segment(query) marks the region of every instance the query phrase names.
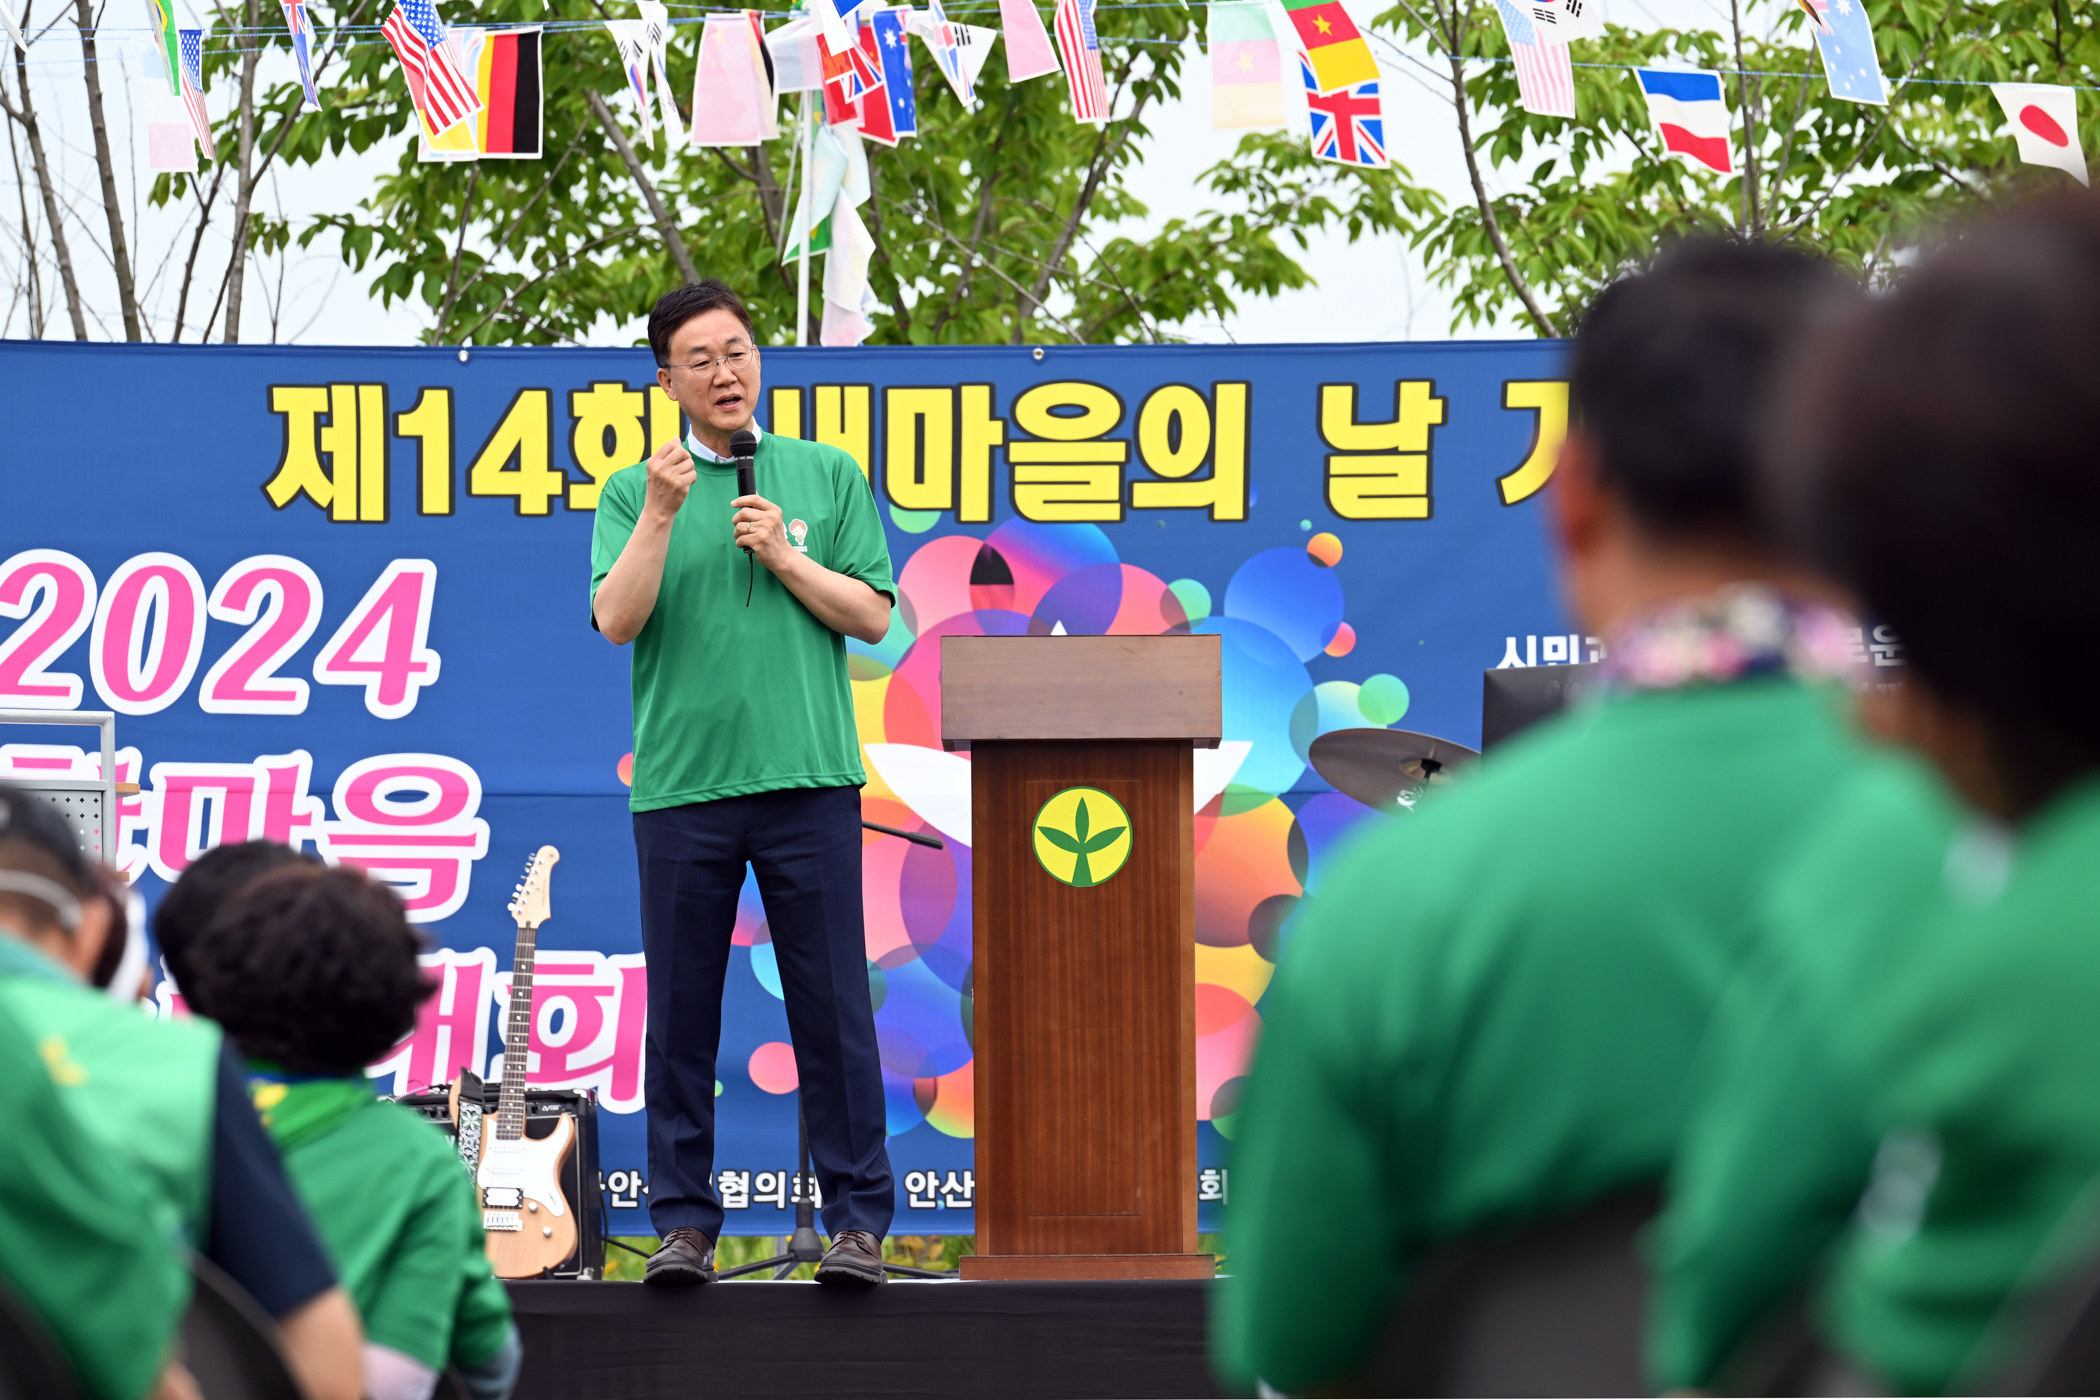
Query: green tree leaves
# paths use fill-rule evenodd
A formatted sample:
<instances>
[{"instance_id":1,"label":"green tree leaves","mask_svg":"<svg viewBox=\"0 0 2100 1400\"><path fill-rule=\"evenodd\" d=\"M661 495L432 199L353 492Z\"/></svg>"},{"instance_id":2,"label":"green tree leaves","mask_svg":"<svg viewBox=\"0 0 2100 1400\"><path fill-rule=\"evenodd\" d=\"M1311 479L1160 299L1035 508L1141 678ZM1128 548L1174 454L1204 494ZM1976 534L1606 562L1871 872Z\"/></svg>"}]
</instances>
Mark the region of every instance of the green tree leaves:
<instances>
[{"instance_id":1,"label":"green tree leaves","mask_svg":"<svg viewBox=\"0 0 2100 1400\"><path fill-rule=\"evenodd\" d=\"M656 297L682 278L681 261L740 288L767 343L794 340L795 270L776 256L791 207L791 140L731 152L641 145L628 120L623 78L598 0L522 0L505 10L505 23L549 22L546 43L543 160L419 163L405 84L391 50L371 32L388 0L314 0L319 63L340 24L367 26L325 61L321 114L299 114L297 83L283 83L259 99L262 149L303 164L398 141L401 158L370 194L293 232L271 227L271 240L339 238L343 256L385 303L413 301L427 310L429 343L559 343L579 341L645 315ZM1256 136L1205 178L1220 207L1142 237L1110 231L1147 211L1136 191L1150 114L1178 95L1201 10L1153 5L1103 9L1098 20L1116 119L1099 128L1073 122L1063 80L1055 75L1010 85L1002 59L986 65L977 109L965 112L922 51L914 56L922 134L894 149L868 148L874 197L861 211L877 241L870 282L887 308L875 318L875 344L1161 341L1182 322L1228 317L1247 296L1272 296L1312 280L1296 259L1312 230L1340 218L1354 237L1398 229L1393 196L1425 209L1431 201L1390 181L1366 181L1334 167L1265 172L1259 157L1284 137ZM680 26L669 57L673 88L690 101L697 53L691 26ZM183 177L162 177L155 199L188 198L192 187ZM286 44L281 20L271 20L262 42ZM796 98L782 100L783 129L791 129ZM214 188L208 166L198 196Z\"/></svg>"},{"instance_id":2,"label":"green tree leaves","mask_svg":"<svg viewBox=\"0 0 2100 1400\"><path fill-rule=\"evenodd\" d=\"M1604 285L1649 263L1670 240L1706 233L1797 244L1823 252L1873 285L1887 284L1946 220L2002 200L2024 184L2060 182L2058 175L2019 171L1997 107L1983 83L2016 79L2090 85L2100 67L2100 42L2083 12L2067 16L2040 0L1867 0L1891 100L1886 110L1831 98L1801 9L1781 0L1762 0L1736 9L1728 32L1642 32L1614 24L1603 38L1573 44L1579 122L1529 115L1520 108L1513 64L1504 41L1490 4L1467 0L1400 0L1376 21L1461 77L1446 88L1470 117L1476 154L1487 168L1472 201L1408 230L1439 284L1453 292L1457 325L1475 325L1529 312L1542 330L1567 334ZM1740 173L1725 180L1663 156L1629 67L1675 65L1725 70Z\"/></svg>"}]
</instances>

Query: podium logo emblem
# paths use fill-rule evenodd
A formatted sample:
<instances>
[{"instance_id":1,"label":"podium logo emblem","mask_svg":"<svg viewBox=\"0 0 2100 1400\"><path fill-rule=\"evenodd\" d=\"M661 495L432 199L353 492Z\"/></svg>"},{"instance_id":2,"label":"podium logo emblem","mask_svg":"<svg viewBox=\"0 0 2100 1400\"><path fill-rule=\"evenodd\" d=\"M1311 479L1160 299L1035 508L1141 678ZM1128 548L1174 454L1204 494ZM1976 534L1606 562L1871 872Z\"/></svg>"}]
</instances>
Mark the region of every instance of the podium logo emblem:
<instances>
[{"instance_id":1,"label":"podium logo emblem","mask_svg":"<svg viewBox=\"0 0 2100 1400\"><path fill-rule=\"evenodd\" d=\"M1079 888L1101 884L1121 870L1131 851L1130 821L1123 807L1105 792L1091 787L1072 787L1059 792L1043 805L1035 821L1034 850L1041 866L1057 880Z\"/></svg>"}]
</instances>

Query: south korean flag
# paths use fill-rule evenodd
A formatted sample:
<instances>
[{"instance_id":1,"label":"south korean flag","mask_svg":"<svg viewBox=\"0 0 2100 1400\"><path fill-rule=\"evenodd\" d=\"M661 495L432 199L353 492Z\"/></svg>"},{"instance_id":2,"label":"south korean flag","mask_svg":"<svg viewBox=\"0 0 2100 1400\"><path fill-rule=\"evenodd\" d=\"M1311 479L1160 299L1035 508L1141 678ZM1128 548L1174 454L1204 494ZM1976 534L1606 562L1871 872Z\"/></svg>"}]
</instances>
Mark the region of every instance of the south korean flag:
<instances>
[{"instance_id":1,"label":"south korean flag","mask_svg":"<svg viewBox=\"0 0 2100 1400\"><path fill-rule=\"evenodd\" d=\"M1535 25L1541 38L1564 44L1575 40L1598 38L1604 34L1603 0L1530 0L1522 6Z\"/></svg>"}]
</instances>

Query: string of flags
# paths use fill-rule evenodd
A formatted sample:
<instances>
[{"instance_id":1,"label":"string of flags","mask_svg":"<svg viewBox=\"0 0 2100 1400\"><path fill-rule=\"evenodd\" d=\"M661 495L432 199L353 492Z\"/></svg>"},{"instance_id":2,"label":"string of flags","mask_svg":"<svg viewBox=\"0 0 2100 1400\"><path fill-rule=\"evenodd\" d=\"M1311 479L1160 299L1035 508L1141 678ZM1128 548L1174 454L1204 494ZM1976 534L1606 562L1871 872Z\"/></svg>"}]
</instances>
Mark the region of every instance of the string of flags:
<instances>
[{"instance_id":1,"label":"string of flags","mask_svg":"<svg viewBox=\"0 0 2100 1400\"><path fill-rule=\"evenodd\" d=\"M814 186L808 239L788 238L784 260L825 255L823 337L825 344L855 344L871 331L868 268L875 244L859 210L870 196L865 142L894 146L917 135L920 121L908 40L915 37L965 110L978 106L977 83L994 44L1003 38L1010 83L1064 72L1075 121L1099 125L1112 117L1096 20L1105 0L1054 0L1053 40L1033 0L999 0L998 28L951 20L941 1L807 0L809 10L768 31L756 9L709 13L702 18L689 126L673 92L666 59L675 30L664 0L637 0L635 17L604 21L625 78L626 107L645 147L664 134L672 148L755 146L780 137L779 98L788 93L820 94L822 120L807 154ZM1289 125L1283 77L1285 36L1299 71L1309 148L1316 158L1359 168L1387 167L1379 64L1341 0L1214 0L1207 7L1213 126L1220 129ZM447 27L432 0L395 0L380 30L401 62L418 120L419 160L540 159L544 151L543 26ZM204 31L179 26L174 0L147 0L150 41L144 52L148 163L154 171L195 172L198 148L214 156L202 59ZM1571 44L1604 32L1599 0L1494 0L1525 112L1577 120ZM1724 75L1715 69L1631 69L1664 154L1725 176L1736 171ZM1832 97L1885 107L1890 97L1863 0L1796 0L1805 14ZM2022 160L2089 179L2077 128L2076 89L2046 84L1990 84ZM320 110L307 0L280 0L300 74L303 110ZM27 49L9 0L0 0L0 18L14 43Z\"/></svg>"}]
</instances>

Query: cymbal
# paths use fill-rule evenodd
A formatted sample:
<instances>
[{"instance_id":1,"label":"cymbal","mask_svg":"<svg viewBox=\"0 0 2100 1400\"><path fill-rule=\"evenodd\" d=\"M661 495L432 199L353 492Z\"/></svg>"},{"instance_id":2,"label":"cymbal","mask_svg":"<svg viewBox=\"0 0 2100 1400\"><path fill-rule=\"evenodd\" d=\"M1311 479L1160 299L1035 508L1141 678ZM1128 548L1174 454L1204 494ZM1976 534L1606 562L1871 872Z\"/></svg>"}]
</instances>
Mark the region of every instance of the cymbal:
<instances>
[{"instance_id":1,"label":"cymbal","mask_svg":"<svg viewBox=\"0 0 2100 1400\"><path fill-rule=\"evenodd\" d=\"M1448 782L1452 771L1480 757L1475 750L1435 736L1403 730L1376 728L1354 728L1329 732L1316 738L1309 749L1312 766L1332 787L1382 812L1413 806L1414 796L1424 787Z\"/></svg>"}]
</instances>

